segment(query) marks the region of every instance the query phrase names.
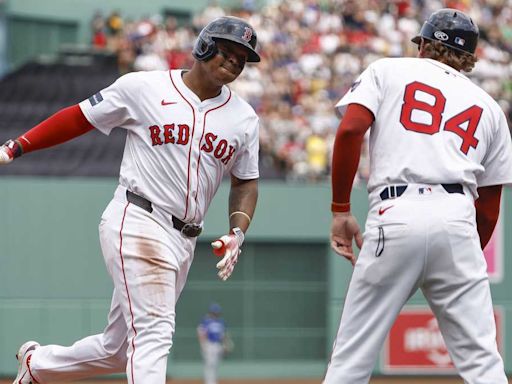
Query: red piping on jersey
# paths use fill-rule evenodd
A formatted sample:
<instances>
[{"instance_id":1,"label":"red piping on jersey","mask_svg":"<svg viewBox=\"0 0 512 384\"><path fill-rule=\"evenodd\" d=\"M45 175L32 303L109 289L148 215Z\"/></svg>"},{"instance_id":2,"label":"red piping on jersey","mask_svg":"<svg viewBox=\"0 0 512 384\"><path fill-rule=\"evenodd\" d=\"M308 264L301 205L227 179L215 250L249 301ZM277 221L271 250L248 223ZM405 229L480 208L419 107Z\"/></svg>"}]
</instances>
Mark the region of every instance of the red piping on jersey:
<instances>
[{"instance_id":1,"label":"red piping on jersey","mask_svg":"<svg viewBox=\"0 0 512 384\"><path fill-rule=\"evenodd\" d=\"M131 369L132 383L135 384L134 375L133 361L135 352L135 337L137 336L137 332L134 323L134 318L130 296L127 283L124 264L124 260L122 252L122 247L123 241L122 232L127 209L130 204L131 203L127 203L124 210L121 226L119 233L120 241L120 248L119 252L121 261L121 265L124 279L126 292L128 301L131 318L131 324L134 335L132 339L132 347L133 351L130 359L131 361Z\"/></svg>"},{"instance_id":2,"label":"red piping on jersey","mask_svg":"<svg viewBox=\"0 0 512 384\"><path fill-rule=\"evenodd\" d=\"M21 379L22 381L25 376L27 372L26 371L18 382L17 384L22 384L22 383Z\"/></svg>"},{"instance_id":3,"label":"red piping on jersey","mask_svg":"<svg viewBox=\"0 0 512 384\"><path fill-rule=\"evenodd\" d=\"M27 357L27 359L26 363L28 370L28 372L32 380L36 383L38 383L38 382L34 377L31 371L30 363L31 361L32 354ZM20 381L21 383L21 380Z\"/></svg>"},{"instance_id":4,"label":"red piping on jersey","mask_svg":"<svg viewBox=\"0 0 512 384\"><path fill-rule=\"evenodd\" d=\"M205 112L203 123L203 129L201 138L199 142L199 154L197 168L197 182L198 184L195 198L196 206L193 219L192 221L194 221L197 214L198 205L197 200L198 200L199 184L199 169L202 152L201 149L201 142L204 136L205 129L206 123L206 118L208 113L215 110L220 108L227 104L230 100L232 95L230 90L228 87L229 93L229 95L226 101L222 104Z\"/></svg>"},{"instance_id":5,"label":"red piping on jersey","mask_svg":"<svg viewBox=\"0 0 512 384\"><path fill-rule=\"evenodd\" d=\"M195 126L195 111L193 107L190 102L186 99L175 84L172 75L171 71L169 71L170 80L176 90L183 99L190 107L192 110L193 116L193 120L192 131L189 150L188 158L187 175L187 192L186 199L185 212L184 217L181 219L185 221L188 213L188 207L190 188L190 164L192 144L194 136Z\"/></svg>"}]
</instances>

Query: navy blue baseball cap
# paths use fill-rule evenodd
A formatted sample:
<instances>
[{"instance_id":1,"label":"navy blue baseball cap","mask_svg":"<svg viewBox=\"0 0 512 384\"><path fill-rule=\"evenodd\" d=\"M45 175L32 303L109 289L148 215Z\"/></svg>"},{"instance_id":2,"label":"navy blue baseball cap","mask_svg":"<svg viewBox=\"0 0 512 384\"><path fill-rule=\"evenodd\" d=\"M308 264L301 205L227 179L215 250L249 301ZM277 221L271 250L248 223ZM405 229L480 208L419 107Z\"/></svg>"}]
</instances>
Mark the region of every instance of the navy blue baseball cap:
<instances>
[{"instance_id":1,"label":"navy blue baseball cap","mask_svg":"<svg viewBox=\"0 0 512 384\"><path fill-rule=\"evenodd\" d=\"M215 314L220 314L221 312L221 306L219 304L215 303L211 303L209 306L209 312Z\"/></svg>"}]
</instances>

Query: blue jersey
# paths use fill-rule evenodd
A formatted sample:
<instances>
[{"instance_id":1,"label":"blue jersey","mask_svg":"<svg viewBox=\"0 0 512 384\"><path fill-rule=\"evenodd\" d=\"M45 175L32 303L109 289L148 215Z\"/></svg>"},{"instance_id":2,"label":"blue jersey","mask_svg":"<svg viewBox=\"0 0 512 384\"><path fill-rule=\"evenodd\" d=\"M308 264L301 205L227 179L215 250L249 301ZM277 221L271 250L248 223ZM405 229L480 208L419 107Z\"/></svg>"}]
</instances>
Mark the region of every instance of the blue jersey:
<instances>
[{"instance_id":1,"label":"blue jersey","mask_svg":"<svg viewBox=\"0 0 512 384\"><path fill-rule=\"evenodd\" d=\"M224 320L219 318L214 318L208 316L204 317L199 326L204 330L207 337L208 341L221 343L223 341L226 330L226 326Z\"/></svg>"}]
</instances>

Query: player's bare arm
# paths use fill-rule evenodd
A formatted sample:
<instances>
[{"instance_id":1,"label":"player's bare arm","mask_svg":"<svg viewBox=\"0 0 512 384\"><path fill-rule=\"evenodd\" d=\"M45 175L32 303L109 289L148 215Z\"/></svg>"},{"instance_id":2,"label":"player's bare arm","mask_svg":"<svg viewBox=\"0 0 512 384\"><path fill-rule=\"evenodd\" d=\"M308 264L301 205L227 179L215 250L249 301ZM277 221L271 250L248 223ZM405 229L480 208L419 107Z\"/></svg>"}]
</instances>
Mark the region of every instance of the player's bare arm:
<instances>
[{"instance_id":1,"label":"player's bare arm","mask_svg":"<svg viewBox=\"0 0 512 384\"><path fill-rule=\"evenodd\" d=\"M491 237L497 222L499 215L502 185L496 185L494 186L490 186L478 188L479 198L475 201L477 229L479 234L482 249L484 249Z\"/></svg>"},{"instance_id":2,"label":"player's bare arm","mask_svg":"<svg viewBox=\"0 0 512 384\"><path fill-rule=\"evenodd\" d=\"M229 220L230 224L230 228L239 227L244 232L246 232L248 228L256 207L258 195L258 179L247 180L243 180L231 175L231 186L229 198L229 212L230 216Z\"/></svg>"},{"instance_id":3,"label":"player's bare arm","mask_svg":"<svg viewBox=\"0 0 512 384\"><path fill-rule=\"evenodd\" d=\"M219 269L218 276L224 281L228 279L232 273L237 262L245 236L244 234L248 228L255 210L258 194L258 179L243 180L231 175L231 186L229 198L229 218L230 228L229 233L212 242L212 246L215 254L223 259L215 265Z\"/></svg>"},{"instance_id":4,"label":"player's bare arm","mask_svg":"<svg viewBox=\"0 0 512 384\"><path fill-rule=\"evenodd\" d=\"M204 343L206 342L207 338L205 330L202 326L198 326L197 329L197 333L200 345L203 346Z\"/></svg>"},{"instance_id":5,"label":"player's bare arm","mask_svg":"<svg viewBox=\"0 0 512 384\"><path fill-rule=\"evenodd\" d=\"M334 144L332 168L332 181L333 201L331 207L333 214L331 229L331 245L334 251L347 259L354 265L355 259L352 243L354 239L357 246L361 249L363 241L359 226L356 220L350 212L350 194L360 158L361 148L365 133L373 121L373 114L366 108L358 104L350 104L339 126Z\"/></svg>"}]
</instances>

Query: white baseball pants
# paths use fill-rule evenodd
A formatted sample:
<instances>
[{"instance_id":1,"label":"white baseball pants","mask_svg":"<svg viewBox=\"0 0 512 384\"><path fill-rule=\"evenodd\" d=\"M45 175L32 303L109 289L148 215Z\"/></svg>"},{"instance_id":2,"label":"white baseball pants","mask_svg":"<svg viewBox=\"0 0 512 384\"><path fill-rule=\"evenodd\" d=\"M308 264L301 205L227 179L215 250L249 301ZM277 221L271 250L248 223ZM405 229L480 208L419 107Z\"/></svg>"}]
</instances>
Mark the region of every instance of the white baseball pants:
<instances>
[{"instance_id":1,"label":"white baseball pants","mask_svg":"<svg viewBox=\"0 0 512 384\"><path fill-rule=\"evenodd\" d=\"M69 380L126 371L129 384L164 384L166 380L167 360L175 327L175 305L184 286L193 257L196 239L186 237L172 227L171 218L154 207L152 214L126 201L126 190L119 186L114 197L104 212L99 227L101 247L108 271L114 283L114 289L107 327L102 334L87 337L68 347L53 345L41 346L34 351L31 361L31 371L35 379L40 383Z\"/></svg>"},{"instance_id":2,"label":"white baseball pants","mask_svg":"<svg viewBox=\"0 0 512 384\"><path fill-rule=\"evenodd\" d=\"M420 288L434 313L453 362L464 381L469 384L507 384L503 362L497 350L495 324L486 264L476 228L474 202L468 191L463 194L445 192L441 185L409 185L404 194L396 199L381 200L377 193L370 195L370 210L364 235L364 243L352 275L345 301L338 333L323 384L363 384L368 382L387 333L406 301Z\"/></svg>"},{"instance_id":3,"label":"white baseball pants","mask_svg":"<svg viewBox=\"0 0 512 384\"><path fill-rule=\"evenodd\" d=\"M222 344L218 342L214 342L206 341L203 345L201 350L204 364L204 384L218 384L218 372L219 366L223 356L223 348Z\"/></svg>"}]
</instances>

